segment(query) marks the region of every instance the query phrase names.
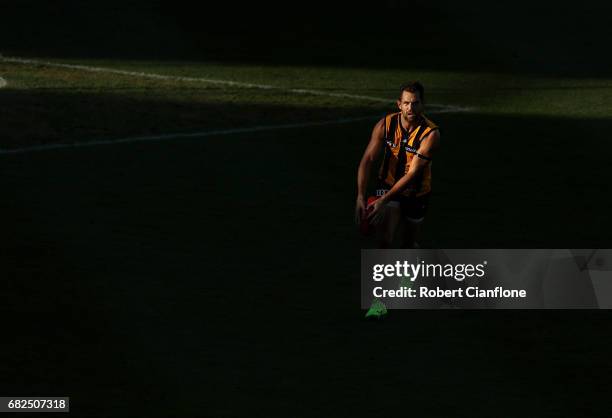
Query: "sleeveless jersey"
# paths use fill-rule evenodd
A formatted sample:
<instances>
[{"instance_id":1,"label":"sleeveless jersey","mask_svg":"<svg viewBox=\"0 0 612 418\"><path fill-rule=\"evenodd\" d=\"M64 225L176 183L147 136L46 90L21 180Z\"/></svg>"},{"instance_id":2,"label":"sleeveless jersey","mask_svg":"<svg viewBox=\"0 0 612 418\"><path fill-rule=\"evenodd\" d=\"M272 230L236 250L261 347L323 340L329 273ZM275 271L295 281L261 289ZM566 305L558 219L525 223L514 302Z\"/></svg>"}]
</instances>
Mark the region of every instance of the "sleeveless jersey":
<instances>
[{"instance_id":1,"label":"sleeveless jersey","mask_svg":"<svg viewBox=\"0 0 612 418\"><path fill-rule=\"evenodd\" d=\"M411 162L416 157L416 153L420 146L421 142L429 133L439 128L435 124L424 116L422 116L419 125L409 133L401 124L401 112L386 115L383 126L384 144L385 148L383 160L379 172L379 180L391 187L403 176L407 173ZM402 194L408 196L415 192L417 196L425 195L431 191L431 162L424 167L420 174Z\"/></svg>"}]
</instances>

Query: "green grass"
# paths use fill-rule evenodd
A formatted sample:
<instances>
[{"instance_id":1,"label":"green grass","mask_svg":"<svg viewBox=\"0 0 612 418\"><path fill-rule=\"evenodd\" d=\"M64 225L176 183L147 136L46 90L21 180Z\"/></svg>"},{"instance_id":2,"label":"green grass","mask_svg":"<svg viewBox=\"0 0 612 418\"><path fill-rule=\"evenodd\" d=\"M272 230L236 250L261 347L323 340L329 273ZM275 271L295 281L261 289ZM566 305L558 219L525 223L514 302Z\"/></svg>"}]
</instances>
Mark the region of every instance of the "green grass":
<instances>
[{"instance_id":1,"label":"green grass","mask_svg":"<svg viewBox=\"0 0 612 418\"><path fill-rule=\"evenodd\" d=\"M239 88L200 82L157 80L113 74L93 73L77 70L0 62L0 73L10 84L0 93L0 104L4 109L0 130L2 146L7 148L42 143L82 141L94 139L260 125L335 119L343 117L383 114L393 110L397 86L408 79L420 79L427 86L427 98L430 103L470 108L473 114L509 116L532 116L571 119L600 119L612 116L612 81L605 79L573 79L502 75L489 73L474 74L457 72L413 71L300 67L273 67L179 62L173 63L90 60L64 62L168 75L207 78L277 86L271 90ZM389 104L357 99L295 94L281 89L310 89L333 93L344 93L389 98Z\"/></svg>"},{"instance_id":2,"label":"green grass","mask_svg":"<svg viewBox=\"0 0 612 418\"><path fill-rule=\"evenodd\" d=\"M158 142L100 146L1 156L0 185L5 192L0 208L4 222L0 251L4 255L2 312L29 325L7 329L2 375L13 377L12 393L72 395L74 413L80 416L179 416L294 415L298 404L303 415L375 414L409 406L416 416L445 416L465 399L473 400L469 416L490 416L487 410L505 404L508 417L521 415L521 403L542 417L581 411L583 397L595 398L598 393L569 387L587 388L599 382L596 370L608 370L611 339L605 328L609 318L606 312L391 312L388 322L366 324L359 309L359 249L366 246L352 222L356 167L373 125L366 121L353 124ZM434 196L421 243L442 248L498 247L609 247L611 223L604 201L609 179L610 82L606 80L556 79L505 75L320 68L233 66L218 64L89 61L85 64L159 73L207 77L387 97L390 105L266 90L225 88L198 83L161 82L129 77L0 63L0 73L10 84L0 91L0 147L7 148L44 143L330 119L390 112L396 86L407 77L425 81L429 102L472 107L472 112L431 115L442 128L442 149L434 164ZM327 409L314 407L309 399L325 399L337 396Z\"/></svg>"}]
</instances>

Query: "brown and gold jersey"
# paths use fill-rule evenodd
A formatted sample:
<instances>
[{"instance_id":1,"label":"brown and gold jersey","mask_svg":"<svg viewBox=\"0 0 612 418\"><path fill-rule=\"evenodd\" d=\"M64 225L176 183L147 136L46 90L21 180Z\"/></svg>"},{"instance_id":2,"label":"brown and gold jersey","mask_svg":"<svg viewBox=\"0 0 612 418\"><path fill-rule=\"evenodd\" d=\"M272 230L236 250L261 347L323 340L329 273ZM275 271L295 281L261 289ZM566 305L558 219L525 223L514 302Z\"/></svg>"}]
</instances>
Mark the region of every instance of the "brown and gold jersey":
<instances>
[{"instance_id":1,"label":"brown and gold jersey","mask_svg":"<svg viewBox=\"0 0 612 418\"><path fill-rule=\"evenodd\" d=\"M407 173L411 162L420 146L421 142L429 133L439 128L435 124L424 116L422 116L419 125L409 133L401 124L401 112L386 115L384 122L383 129L384 135L384 155L379 174L379 180L391 187L403 176ZM419 176L402 194L409 195L416 191L417 197L431 192L431 162L424 169Z\"/></svg>"}]
</instances>

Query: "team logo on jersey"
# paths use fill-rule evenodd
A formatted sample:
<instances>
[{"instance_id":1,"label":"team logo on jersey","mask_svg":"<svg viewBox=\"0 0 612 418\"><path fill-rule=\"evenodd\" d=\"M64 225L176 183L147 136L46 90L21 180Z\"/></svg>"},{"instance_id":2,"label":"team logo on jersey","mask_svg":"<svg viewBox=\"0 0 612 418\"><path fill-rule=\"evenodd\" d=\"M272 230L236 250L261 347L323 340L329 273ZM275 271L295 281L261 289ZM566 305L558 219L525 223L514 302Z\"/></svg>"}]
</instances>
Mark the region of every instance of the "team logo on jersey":
<instances>
[{"instance_id":1,"label":"team logo on jersey","mask_svg":"<svg viewBox=\"0 0 612 418\"><path fill-rule=\"evenodd\" d=\"M387 145L392 149L394 149L398 146L396 145L391 141L387 140L386 140Z\"/></svg>"}]
</instances>

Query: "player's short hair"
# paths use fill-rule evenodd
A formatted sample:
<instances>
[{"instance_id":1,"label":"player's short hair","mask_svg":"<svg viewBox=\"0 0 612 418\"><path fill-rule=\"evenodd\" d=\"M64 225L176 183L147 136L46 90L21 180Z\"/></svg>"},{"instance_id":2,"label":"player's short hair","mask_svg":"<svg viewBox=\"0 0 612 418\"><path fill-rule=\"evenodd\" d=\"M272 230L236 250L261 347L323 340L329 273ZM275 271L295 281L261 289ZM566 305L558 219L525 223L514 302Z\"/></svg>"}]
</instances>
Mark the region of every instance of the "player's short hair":
<instances>
[{"instance_id":1,"label":"player's short hair","mask_svg":"<svg viewBox=\"0 0 612 418\"><path fill-rule=\"evenodd\" d=\"M424 86L418 81L410 81L412 82L405 83L400 86L399 97L400 101L404 91L407 91L413 93L418 93L420 98L421 102L425 102L424 90Z\"/></svg>"}]
</instances>

